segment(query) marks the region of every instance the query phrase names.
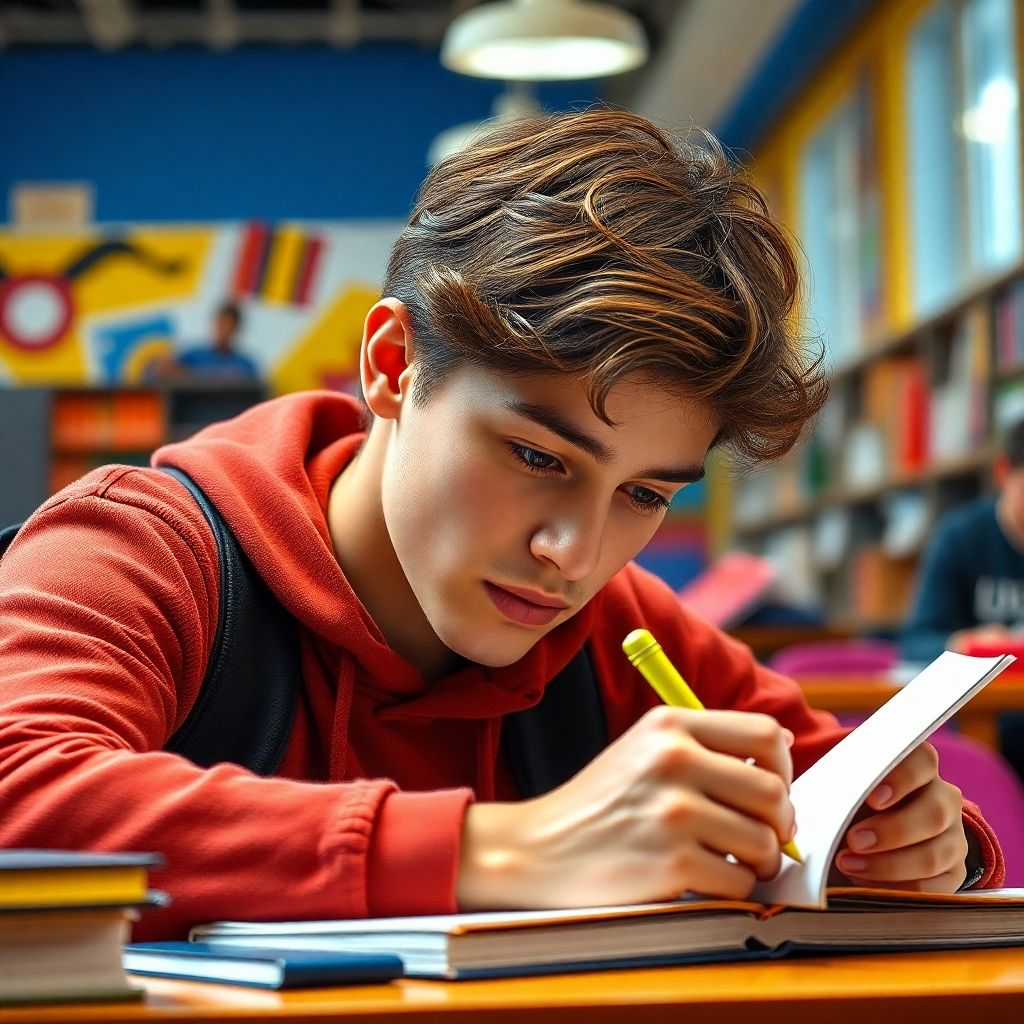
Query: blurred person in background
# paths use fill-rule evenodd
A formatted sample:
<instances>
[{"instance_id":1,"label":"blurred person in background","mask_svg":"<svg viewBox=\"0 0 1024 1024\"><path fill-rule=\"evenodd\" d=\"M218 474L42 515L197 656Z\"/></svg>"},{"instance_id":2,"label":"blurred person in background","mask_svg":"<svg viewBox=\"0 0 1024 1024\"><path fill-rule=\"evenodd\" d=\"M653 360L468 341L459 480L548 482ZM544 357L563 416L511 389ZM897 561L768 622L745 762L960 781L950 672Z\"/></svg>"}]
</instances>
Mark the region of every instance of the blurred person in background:
<instances>
[{"instance_id":1,"label":"blurred person in background","mask_svg":"<svg viewBox=\"0 0 1024 1024\"><path fill-rule=\"evenodd\" d=\"M901 636L901 654L906 661L929 662L946 650L969 654L993 648L1005 649L1024 645L1024 419L1007 429L992 470L998 493L978 498L947 513L937 526L924 557L911 616ZM1002 751L1024 777L1024 715L1006 715L1001 721Z\"/></svg>"},{"instance_id":2,"label":"blurred person in background","mask_svg":"<svg viewBox=\"0 0 1024 1024\"><path fill-rule=\"evenodd\" d=\"M259 381L259 371L254 361L237 349L237 339L242 323L241 310L235 302L226 301L217 308L212 321L212 336L209 342L190 345L173 355L152 364L146 378L158 380L198 376L236 380Z\"/></svg>"}]
</instances>

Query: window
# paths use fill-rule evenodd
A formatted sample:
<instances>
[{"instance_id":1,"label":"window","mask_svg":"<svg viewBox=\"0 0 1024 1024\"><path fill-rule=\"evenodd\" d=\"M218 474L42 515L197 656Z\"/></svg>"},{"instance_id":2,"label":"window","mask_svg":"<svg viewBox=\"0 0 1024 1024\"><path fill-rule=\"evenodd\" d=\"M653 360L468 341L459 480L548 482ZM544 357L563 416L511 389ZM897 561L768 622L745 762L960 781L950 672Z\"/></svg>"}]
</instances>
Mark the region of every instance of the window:
<instances>
[{"instance_id":1,"label":"window","mask_svg":"<svg viewBox=\"0 0 1024 1024\"><path fill-rule=\"evenodd\" d=\"M911 35L907 69L907 92L913 303L918 314L927 313L956 297L971 281L1013 265L1021 255L1021 219L1014 0L941 0L921 19Z\"/></svg>"},{"instance_id":2,"label":"window","mask_svg":"<svg viewBox=\"0 0 1024 1024\"><path fill-rule=\"evenodd\" d=\"M800 234L808 264L808 312L812 328L823 334L831 363L837 368L854 356L879 319L881 306L880 219L871 93L863 79L848 98L808 141L801 156L801 187Z\"/></svg>"}]
</instances>

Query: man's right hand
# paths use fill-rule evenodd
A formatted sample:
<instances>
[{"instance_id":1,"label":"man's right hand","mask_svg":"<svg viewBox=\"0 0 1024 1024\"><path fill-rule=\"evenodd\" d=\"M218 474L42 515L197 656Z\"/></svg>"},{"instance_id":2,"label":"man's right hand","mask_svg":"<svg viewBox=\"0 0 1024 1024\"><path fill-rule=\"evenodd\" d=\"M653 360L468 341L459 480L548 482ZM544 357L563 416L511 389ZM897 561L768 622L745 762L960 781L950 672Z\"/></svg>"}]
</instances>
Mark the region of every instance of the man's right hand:
<instances>
[{"instance_id":1,"label":"man's right hand","mask_svg":"<svg viewBox=\"0 0 1024 1024\"><path fill-rule=\"evenodd\" d=\"M791 734L768 715L728 711L696 711L661 706L646 715L567 783L547 795L517 803L477 803L467 808L456 897L462 910L572 907L667 900L689 890L720 898L746 898L757 880L773 877L780 865L779 845L792 838L795 818L787 792L792 779Z\"/></svg>"},{"instance_id":2,"label":"man's right hand","mask_svg":"<svg viewBox=\"0 0 1024 1024\"><path fill-rule=\"evenodd\" d=\"M968 649L971 644L988 644L997 645L1008 642L1014 638L1014 634L1004 625L997 623L988 623L958 631L950 636L947 641L947 648L952 651L963 653Z\"/></svg>"}]
</instances>

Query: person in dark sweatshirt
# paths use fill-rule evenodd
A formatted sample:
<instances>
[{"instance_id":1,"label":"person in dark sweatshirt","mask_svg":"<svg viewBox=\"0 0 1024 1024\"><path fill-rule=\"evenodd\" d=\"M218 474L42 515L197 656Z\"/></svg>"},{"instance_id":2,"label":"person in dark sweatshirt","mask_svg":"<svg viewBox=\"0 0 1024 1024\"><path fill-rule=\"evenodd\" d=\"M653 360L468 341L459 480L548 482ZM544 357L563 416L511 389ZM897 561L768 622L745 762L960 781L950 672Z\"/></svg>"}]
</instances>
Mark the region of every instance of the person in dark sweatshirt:
<instances>
[{"instance_id":1,"label":"person in dark sweatshirt","mask_svg":"<svg viewBox=\"0 0 1024 1024\"><path fill-rule=\"evenodd\" d=\"M367 313L358 369L365 405L337 393L311 392L281 397L154 453L154 466L180 466L215 503L253 565L298 626L303 675L289 743L274 777L259 777L230 762L203 768L163 748L196 701L216 630L219 594L216 544L196 503L178 481L154 468L104 466L54 497L28 521L0 565L0 845L162 851L168 864L155 881L175 898L169 910L144 916L137 937L175 936L201 920L341 917L659 901L689 890L738 899L775 871L795 825L788 784L844 735L832 716L808 708L798 686L757 664L748 649L682 609L672 590L630 561L653 536L678 490L699 479L715 445L759 463L787 453L826 398L826 380L791 328L798 269L791 246L758 192L703 133L679 144L633 113L599 110L514 121L434 167L393 250L381 298ZM834 864L849 880L951 892L966 881L997 886L1004 874L997 840L977 809L938 776L936 752L925 743L888 774L851 827ZM506 716L537 704L549 684L584 647L592 660L609 746L557 789L522 800L502 740ZM620 649L635 627L650 628L709 711L662 707Z\"/></svg>"},{"instance_id":2,"label":"person in dark sweatshirt","mask_svg":"<svg viewBox=\"0 0 1024 1024\"><path fill-rule=\"evenodd\" d=\"M969 654L973 645L1020 645L1024 628L1024 419L1005 430L993 469L997 493L979 498L948 512L938 525L924 555L911 614L901 635L901 654L906 661L929 662L946 649ZM1012 714L1001 717L1001 749L1024 778L1024 715Z\"/></svg>"}]
</instances>

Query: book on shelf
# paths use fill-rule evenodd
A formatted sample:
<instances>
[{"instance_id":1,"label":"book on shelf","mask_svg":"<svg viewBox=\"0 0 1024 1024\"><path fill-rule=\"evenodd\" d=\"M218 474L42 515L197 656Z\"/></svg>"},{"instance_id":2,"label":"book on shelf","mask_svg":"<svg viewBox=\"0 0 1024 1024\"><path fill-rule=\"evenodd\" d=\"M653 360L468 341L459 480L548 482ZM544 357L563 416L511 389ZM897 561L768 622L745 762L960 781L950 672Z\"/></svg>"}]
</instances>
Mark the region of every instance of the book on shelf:
<instances>
[{"instance_id":1,"label":"book on shelf","mask_svg":"<svg viewBox=\"0 0 1024 1024\"><path fill-rule=\"evenodd\" d=\"M8 849L0 851L0 1003L94 1001L138 998L139 989L131 983L121 961L121 947L140 908L166 902L164 895L147 889L148 869L162 862L156 855Z\"/></svg>"},{"instance_id":2,"label":"book on shelf","mask_svg":"<svg viewBox=\"0 0 1024 1024\"><path fill-rule=\"evenodd\" d=\"M389 952L402 957L408 974L452 978L781 955L798 948L836 952L866 949L1024 943L1024 892L968 894L948 897L827 890L826 883L834 855L858 807L888 771L1013 661L1012 657L976 658L945 652L794 782L790 794L796 812L798 844L804 863L785 859L775 879L756 884L749 902L685 899L665 904L341 921L271 922L217 922L192 929L193 941L312 950Z\"/></svg>"},{"instance_id":3,"label":"book on shelf","mask_svg":"<svg viewBox=\"0 0 1024 1024\"><path fill-rule=\"evenodd\" d=\"M382 983L401 976L404 969L403 961L394 954L359 952L302 951L177 941L132 944L125 946L123 954L125 968L132 974L226 983L274 989Z\"/></svg>"},{"instance_id":4,"label":"book on shelf","mask_svg":"<svg viewBox=\"0 0 1024 1024\"><path fill-rule=\"evenodd\" d=\"M1024 366L1024 278L1018 278L999 294L995 301L994 324L996 365L1001 372L1011 372Z\"/></svg>"}]
</instances>

